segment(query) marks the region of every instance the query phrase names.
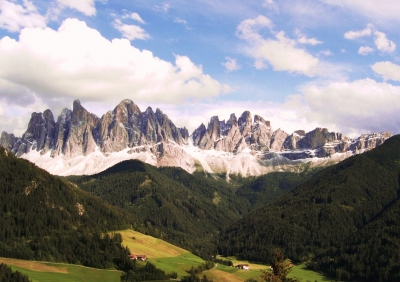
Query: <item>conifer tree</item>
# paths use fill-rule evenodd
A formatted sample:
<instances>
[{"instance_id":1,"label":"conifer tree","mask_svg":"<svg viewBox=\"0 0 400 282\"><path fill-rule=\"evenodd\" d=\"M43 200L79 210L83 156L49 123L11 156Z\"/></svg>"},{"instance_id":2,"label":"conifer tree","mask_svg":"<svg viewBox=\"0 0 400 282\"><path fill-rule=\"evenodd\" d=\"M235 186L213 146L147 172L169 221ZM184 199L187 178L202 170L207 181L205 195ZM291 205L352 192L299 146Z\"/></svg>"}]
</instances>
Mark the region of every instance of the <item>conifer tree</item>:
<instances>
[{"instance_id":1,"label":"conifer tree","mask_svg":"<svg viewBox=\"0 0 400 282\"><path fill-rule=\"evenodd\" d=\"M271 268L272 272L265 271L261 270L262 274L260 277L264 280L262 281L271 282L282 282L297 281L297 280L290 278L287 277L293 266L290 260L289 259L285 259L284 255L281 249L277 248L275 252L274 258L274 262L272 263Z\"/></svg>"}]
</instances>

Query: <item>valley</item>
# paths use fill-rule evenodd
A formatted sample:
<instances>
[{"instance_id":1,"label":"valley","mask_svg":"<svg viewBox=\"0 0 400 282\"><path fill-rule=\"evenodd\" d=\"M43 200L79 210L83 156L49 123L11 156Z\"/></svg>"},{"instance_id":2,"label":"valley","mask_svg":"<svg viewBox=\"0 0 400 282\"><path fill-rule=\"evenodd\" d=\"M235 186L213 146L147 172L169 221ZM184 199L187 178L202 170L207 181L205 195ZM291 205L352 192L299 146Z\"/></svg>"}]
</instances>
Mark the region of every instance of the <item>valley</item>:
<instances>
[{"instance_id":1,"label":"valley","mask_svg":"<svg viewBox=\"0 0 400 282\"><path fill-rule=\"evenodd\" d=\"M308 158L306 162L301 160L296 167L282 169L292 160L283 156L287 151L275 154L280 162L274 164L276 171L258 174L231 173L225 170L217 171L215 164L222 161L215 155L209 164L211 172L204 168L189 172L180 166L152 165L137 159L127 159L89 175L73 175L61 177L53 175L11 151L1 148L0 153L3 215L0 219L5 228L1 231L0 256L9 258L74 264L103 269L120 270L121 281L168 280L177 276L183 280L204 275L215 281L231 281L260 280L260 269L267 269L272 262L276 248L280 248L295 265L289 277L302 281L306 276L321 282L325 279L379 281L385 281L399 277L397 251L400 224L398 220L398 197L400 189L400 136L386 137L375 135L374 141L362 151L353 152L337 164L330 156ZM327 148L332 145L327 140L332 137L326 130L317 130L301 138L315 144L317 139ZM250 270L242 270L221 264L210 264L216 258L221 259L230 258L236 264L250 264ZM32 142L31 152L37 154L38 161L52 150L36 150L37 143ZM128 260L129 253L144 254L149 257L145 262ZM217 152L221 155L231 154L240 159L242 152L252 154L247 148L240 152ZM380 251L379 262L370 264ZM86 163L83 154L79 166L84 167ZM315 273L325 273L330 279ZM159 160L166 156L159 152ZM82 107L79 114L86 115ZM246 167L248 163L244 161L240 164ZM317 165L321 160L325 165Z\"/></svg>"}]
</instances>

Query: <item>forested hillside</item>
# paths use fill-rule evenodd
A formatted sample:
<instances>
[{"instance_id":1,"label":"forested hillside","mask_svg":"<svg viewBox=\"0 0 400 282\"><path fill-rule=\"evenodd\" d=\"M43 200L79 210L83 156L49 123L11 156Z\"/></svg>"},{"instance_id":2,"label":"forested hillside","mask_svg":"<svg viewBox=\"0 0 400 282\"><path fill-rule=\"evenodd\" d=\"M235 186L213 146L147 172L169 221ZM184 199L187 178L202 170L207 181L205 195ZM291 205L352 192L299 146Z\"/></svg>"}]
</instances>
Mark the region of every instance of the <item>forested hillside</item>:
<instances>
[{"instance_id":1,"label":"forested hillside","mask_svg":"<svg viewBox=\"0 0 400 282\"><path fill-rule=\"evenodd\" d=\"M321 169L318 168L305 168L301 173L289 172L272 172L268 174L257 177L242 179L242 183L235 193L240 197L246 198L251 203L251 210L262 206L275 200L284 195L309 179Z\"/></svg>"},{"instance_id":2,"label":"forested hillside","mask_svg":"<svg viewBox=\"0 0 400 282\"><path fill-rule=\"evenodd\" d=\"M214 254L218 233L237 220L251 208L247 200L237 196L229 185L223 180L219 181L199 175L192 175L179 168L156 168L136 160L122 162L103 172L92 176L68 177L69 180L74 182L81 188L102 198L112 204L129 210L138 220L134 227L152 227L146 231L153 236L158 237L185 248L204 257Z\"/></svg>"},{"instance_id":3,"label":"forested hillside","mask_svg":"<svg viewBox=\"0 0 400 282\"><path fill-rule=\"evenodd\" d=\"M131 215L105 203L100 199L89 194L67 183L64 179L53 176L28 161L17 158L11 153L0 147L0 207L2 211L0 218L0 256L5 257L36 260L60 261L102 268L114 266L113 258L126 255L127 250L121 247L121 237L104 235L103 231L118 230L129 227L132 221Z\"/></svg>"},{"instance_id":4,"label":"forested hillside","mask_svg":"<svg viewBox=\"0 0 400 282\"><path fill-rule=\"evenodd\" d=\"M294 261L312 261L312 256L316 257L311 265L316 269L322 270L341 279L358 279L375 281L394 280L399 276L400 250L398 207L400 172L400 136L395 136L388 140L381 146L369 152L352 157L334 166L323 170L291 192L283 196L274 202L252 212L231 227L220 236L219 253L226 255L239 254L242 258L262 262L270 262L276 247L282 247L286 255Z\"/></svg>"}]
</instances>

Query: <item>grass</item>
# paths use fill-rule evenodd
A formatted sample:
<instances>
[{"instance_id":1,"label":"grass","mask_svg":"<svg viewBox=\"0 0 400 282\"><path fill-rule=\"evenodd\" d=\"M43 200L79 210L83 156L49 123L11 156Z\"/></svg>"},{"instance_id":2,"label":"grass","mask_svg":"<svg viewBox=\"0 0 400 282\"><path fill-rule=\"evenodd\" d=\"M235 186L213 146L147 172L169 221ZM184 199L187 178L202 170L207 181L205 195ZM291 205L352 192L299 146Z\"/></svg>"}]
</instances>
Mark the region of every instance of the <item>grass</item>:
<instances>
[{"instance_id":1,"label":"grass","mask_svg":"<svg viewBox=\"0 0 400 282\"><path fill-rule=\"evenodd\" d=\"M204 273L210 278L216 281L244 281L250 278L256 279L257 281L261 281L260 277L261 273L260 269L261 270L268 270L269 266L265 265L257 264L246 261L241 261L236 259L236 257L217 257L223 259L228 259L232 261L234 265L241 264L248 264L251 270L241 270L233 267L229 267L224 265L218 264L217 268ZM333 280L321 274L308 269L306 267L304 264L294 266L288 276L292 278L296 278L301 282L305 282L309 281L312 282L316 281L321 282L333 281ZM234 276L241 280L233 280Z\"/></svg>"},{"instance_id":2,"label":"grass","mask_svg":"<svg viewBox=\"0 0 400 282\"><path fill-rule=\"evenodd\" d=\"M167 273L176 272L179 277L187 276L188 272L187 271L191 269L192 266L196 267L206 262L198 257L190 253L186 253L177 257L169 257L163 258L149 259L149 261Z\"/></svg>"},{"instance_id":3,"label":"grass","mask_svg":"<svg viewBox=\"0 0 400 282\"><path fill-rule=\"evenodd\" d=\"M334 281L334 279L331 279L317 272L307 269L305 265L304 264L300 264L293 267L291 271L288 276L292 278L297 278L299 281L304 282L310 281L312 282L316 281L320 282L329 281Z\"/></svg>"},{"instance_id":4,"label":"grass","mask_svg":"<svg viewBox=\"0 0 400 282\"><path fill-rule=\"evenodd\" d=\"M187 276L190 269L204 263L204 260L181 248L175 246L162 240L131 230L117 231L122 235L123 241L123 245L128 246L132 253L139 254L145 254L150 262L167 273L176 272L179 277ZM120 281L121 272L114 270L104 270L91 268L75 265L38 262L0 258L0 263L4 263L10 266L14 270L18 270L27 275L34 282L70 281L101 282ZM238 260L234 257L218 257L222 259L228 259L232 261L234 265L241 264L248 264L251 270L244 270L219 264L215 268L203 272L200 276L204 275L216 282L242 282L251 278L261 281L260 276L261 274L260 269L267 270L269 266L242 261ZM332 280L316 272L306 269L305 265L295 265L289 275L289 277L296 278L301 282L314 281L324 282ZM144 265L144 262L137 262Z\"/></svg>"},{"instance_id":5,"label":"grass","mask_svg":"<svg viewBox=\"0 0 400 282\"><path fill-rule=\"evenodd\" d=\"M197 266L204 263L204 260L199 257L194 255L186 250L166 242L160 239L156 238L131 230L125 230L117 232L121 234L123 240L123 245L128 247L133 254L144 254L148 257L148 261L154 264L158 268L168 273L175 271L178 275L180 277L188 275L186 271L191 269L192 266Z\"/></svg>"},{"instance_id":6,"label":"grass","mask_svg":"<svg viewBox=\"0 0 400 282\"><path fill-rule=\"evenodd\" d=\"M147 257L152 259L170 257L177 257L184 254L189 254L188 251L178 247L166 242L161 239L155 238L138 232L130 229L126 230L116 232L120 233L123 239L123 245L128 247L132 254L145 254Z\"/></svg>"},{"instance_id":7,"label":"grass","mask_svg":"<svg viewBox=\"0 0 400 282\"><path fill-rule=\"evenodd\" d=\"M51 282L55 281L70 282L101 282L120 281L120 277L122 272L114 270L107 270L91 268L76 265L66 264L59 264L43 262L38 262L4 258L0 258L0 263L5 263L15 271L15 269L26 275L34 282Z\"/></svg>"}]
</instances>

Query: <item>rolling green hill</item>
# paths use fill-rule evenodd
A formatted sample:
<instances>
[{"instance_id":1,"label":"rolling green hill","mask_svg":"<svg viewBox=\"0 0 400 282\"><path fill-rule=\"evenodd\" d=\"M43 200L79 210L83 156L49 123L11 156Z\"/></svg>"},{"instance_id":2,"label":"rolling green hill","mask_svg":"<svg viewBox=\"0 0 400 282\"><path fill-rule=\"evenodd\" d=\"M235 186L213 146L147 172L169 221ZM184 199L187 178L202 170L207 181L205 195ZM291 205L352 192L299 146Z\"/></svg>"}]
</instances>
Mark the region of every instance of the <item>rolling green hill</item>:
<instances>
[{"instance_id":1,"label":"rolling green hill","mask_svg":"<svg viewBox=\"0 0 400 282\"><path fill-rule=\"evenodd\" d=\"M218 234L231 224L237 220L251 208L247 200L236 195L229 184L222 180L217 180L199 175L192 175L179 168L156 168L136 160L122 162L104 172L90 176L68 177L69 180L75 183L81 188L104 199L111 204L124 208L134 215L138 220L133 227L141 232L143 227L148 227L147 231L150 235L164 239L179 246L183 247L203 257L209 257L215 253L215 244Z\"/></svg>"},{"instance_id":2,"label":"rolling green hill","mask_svg":"<svg viewBox=\"0 0 400 282\"><path fill-rule=\"evenodd\" d=\"M379 147L369 152L352 157L336 165L323 170L291 192L271 203L250 213L227 229L220 237L219 252L225 255L239 255L243 258L251 260L265 262L270 260L276 247L282 247L286 255L295 261L309 261L314 255L316 259L310 264L315 269L324 271L341 279L359 279L375 281L392 279L396 280L399 274L400 252L398 209L398 202L400 183L400 136L394 136Z\"/></svg>"}]
</instances>

